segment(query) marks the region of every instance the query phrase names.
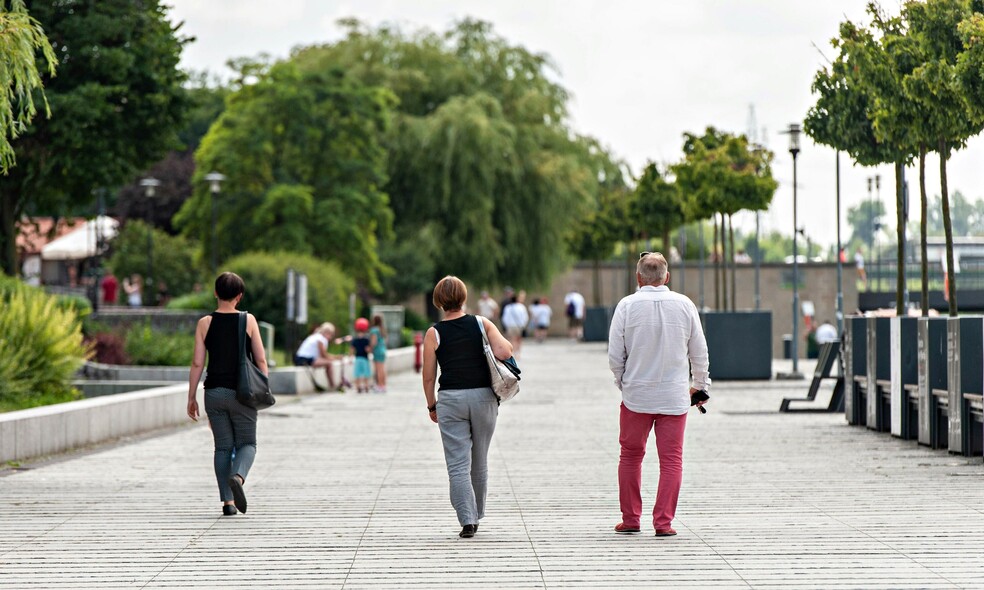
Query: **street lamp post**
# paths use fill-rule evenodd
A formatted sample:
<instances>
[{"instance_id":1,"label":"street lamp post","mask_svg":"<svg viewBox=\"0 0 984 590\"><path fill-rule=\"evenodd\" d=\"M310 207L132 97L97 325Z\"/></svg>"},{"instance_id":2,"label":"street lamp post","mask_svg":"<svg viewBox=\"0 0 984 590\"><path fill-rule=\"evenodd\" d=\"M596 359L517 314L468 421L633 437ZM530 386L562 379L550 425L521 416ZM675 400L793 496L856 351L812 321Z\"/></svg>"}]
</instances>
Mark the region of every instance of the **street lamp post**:
<instances>
[{"instance_id":1,"label":"street lamp post","mask_svg":"<svg viewBox=\"0 0 984 590\"><path fill-rule=\"evenodd\" d=\"M152 287L154 283L153 274L153 210L152 201L155 196L157 187L161 186L161 181L152 177L147 177L140 180L139 184L144 190L147 201L147 208L148 212L147 217L148 224L147 231L147 276L144 285L146 292L146 301L151 302Z\"/></svg>"},{"instance_id":2,"label":"street lamp post","mask_svg":"<svg viewBox=\"0 0 984 590\"><path fill-rule=\"evenodd\" d=\"M800 150L800 138L801 128L799 124L791 123L786 132L789 136L789 151L793 159L793 257L792 302L792 340L791 344L792 372L781 376L786 379L803 379L803 375L798 372L798 341L799 305L798 282L798 246L797 235L798 231L797 200L798 181L797 176L797 157Z\"/></svg>"},{"instance_id":3,"label":"street lamp post","mask_svg":"<svg viewBox=\"0 0 984 590\"><path fill-rule=\"evenodd\" d=\"M213 276L217 271L217 246L216 213L215 204L221 189L221 183L227 178L223 174L214 171L205 175L204 179L209 183L211 197L210 201L211 223L211 267Z\"/></svg>"}]
</instances>

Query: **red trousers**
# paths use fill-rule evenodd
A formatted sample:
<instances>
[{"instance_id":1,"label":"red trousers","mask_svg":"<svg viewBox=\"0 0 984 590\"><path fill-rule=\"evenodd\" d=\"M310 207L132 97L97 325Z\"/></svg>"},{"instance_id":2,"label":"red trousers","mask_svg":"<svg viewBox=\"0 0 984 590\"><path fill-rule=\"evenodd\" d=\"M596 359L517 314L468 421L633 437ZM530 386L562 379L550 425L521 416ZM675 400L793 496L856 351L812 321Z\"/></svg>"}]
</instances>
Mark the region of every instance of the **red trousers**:
<instances>
[{"instance_id":1,"label":"red trousers","mask_svg":"<svg viewBox=\"0 0 984 590\"><path fill-rule=\"evenodd\" d=\"M618 471L620 504L623 525L639 528L642 509L641 486L643 461L650 431L654 430L659 461L660 474L655 504L653 511L653 525L655 530L662 531L670 528L674 517L682 482L683 466L683 444L687 414L671 415L635 413L622 405L620 416L620 441L621 451Z\"/></svg>"}]
</instances>

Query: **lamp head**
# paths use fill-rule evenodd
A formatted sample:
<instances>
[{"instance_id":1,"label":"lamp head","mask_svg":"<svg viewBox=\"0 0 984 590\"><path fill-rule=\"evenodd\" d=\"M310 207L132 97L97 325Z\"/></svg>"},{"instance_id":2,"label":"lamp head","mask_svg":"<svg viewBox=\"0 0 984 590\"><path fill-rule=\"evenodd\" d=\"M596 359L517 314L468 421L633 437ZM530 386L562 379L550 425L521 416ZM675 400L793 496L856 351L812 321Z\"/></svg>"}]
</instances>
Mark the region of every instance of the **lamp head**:
<instances>
[{"instance_id":1,"label":"lamp head","mask_svg":"<svg viewBox=\"0 0 984 590\"><path fill-rule=\"evenodd\" d=\"M151 177L147 177L139 180L139 186L143 187L145 191L145 195L148 197L153 197L156 191L156 187L160 186L161 181L155 178Z\"/></svg>"},{"instance_id":2,"label":"lamp head","mask_svg":"<svg viewBox=\"0 0 984 590\"><path fill-rule=\"evenodd\" d=\"M204 179L209 183L210 189L212 193L218 193L221 187L221 183L226 179L225 175L218 172L213 171L205 175Z\"/></svg>"},{"instance_id":3,"label":"lamp head","mask_svg":"<svg viewBox=\"0 0 984 590\"><path fill-rule=\"evenodd\" d=\"M787 133L789 136L789 152L795 156L800 150L800 140L801 128L798 123L791 123L788 128Z\"/></svg>"}]
</instances>

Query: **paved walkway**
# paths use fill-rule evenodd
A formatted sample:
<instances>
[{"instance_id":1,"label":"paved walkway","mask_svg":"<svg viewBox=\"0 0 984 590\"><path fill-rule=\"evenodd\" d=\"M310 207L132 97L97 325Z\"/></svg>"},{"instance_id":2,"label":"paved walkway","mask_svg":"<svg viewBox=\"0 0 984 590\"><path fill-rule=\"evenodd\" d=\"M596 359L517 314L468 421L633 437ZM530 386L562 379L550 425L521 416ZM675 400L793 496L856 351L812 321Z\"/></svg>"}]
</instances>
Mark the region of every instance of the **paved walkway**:
<instances>
[{"instance_id":1,"label":"paved walkway","mask_svg":"<svg viewBox=\"0 0 984 590\"><path fill-rule=\"evenodd\" d=\"M604 345L556 342L525 347L523 393L502 408L491 454L489 512L476 539L463 541L447 497L447 482L437 427L428 421L417 375L397 375L387 395L327 394L284 403L261 415L259 455L247 486L249 514L221 518L211 468L210 436L206 427L187 428L0 476L0 588L426 588L447 586L485 588L591 587L742 588L984 588L984 464L845 425L842 415L780 415L776 411L784 394L805 393L805 383L716 383L708 415L689 415L684 488L675 526L678 537L618 536L610 531L619 518L616 489L618 396L610 382ZM644 494L654 496L657 470L654 452L646 462Z\"/></svg>"}]
</instances>

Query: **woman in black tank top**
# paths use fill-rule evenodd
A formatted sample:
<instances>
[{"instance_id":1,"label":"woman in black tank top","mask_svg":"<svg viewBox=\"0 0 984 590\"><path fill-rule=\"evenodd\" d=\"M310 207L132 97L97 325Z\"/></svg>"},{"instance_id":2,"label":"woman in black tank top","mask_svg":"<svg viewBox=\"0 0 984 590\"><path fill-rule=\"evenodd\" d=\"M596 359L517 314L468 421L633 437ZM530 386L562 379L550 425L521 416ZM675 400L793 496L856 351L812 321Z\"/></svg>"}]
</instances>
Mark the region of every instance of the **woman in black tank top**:
<instances>
[{"instance_id":1,"label":"woman in black tank top","mask_svg":"<svg viewBox=\"0 0 984 590\"><path fill-rule=\"evenodd\" d=\"M424 337L423 356L423 386L430 419L440 427L449 476L451 501L462 529L458 536L470 539L477 532L479 521L484 515L487 485L487 456L498 413L498 399L492 391L490 375L484 351L484 343L479 322L483 324L495 357L505 360L512 356L512 347L490 320L464 313L467 291L463 282L451 275L438 282L434 290L433 303L444 312L444 319L428 330ZM434 395L438 366L440 369L440 400Z\"/></svg>"},{"instance_id":2,"label":"woman in black tank top","mask_svg":"<svg viewBox=\"0 0 984 590\"><path fill-rule=\"evenodd\" d=\"M239 314L236 307L243 297L245 286L243 280L236 274L227 272L216 278L215 293L218 303L216 312L199 320L196 330L194 354L190 372L187 413L191 419L197 421L199 414L197 391L207 357L207 371L204 384L205 394L205 410L209 420L214 440L214 467L224 514L228 516L248 510L243 485L256 454L256 410L239 403L236 397L239 368ZM256 318L247 313L245 345L247 351L264 374L269 373Z\"/></svg>"}]
</instances>

